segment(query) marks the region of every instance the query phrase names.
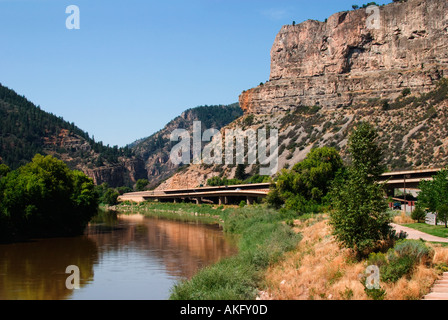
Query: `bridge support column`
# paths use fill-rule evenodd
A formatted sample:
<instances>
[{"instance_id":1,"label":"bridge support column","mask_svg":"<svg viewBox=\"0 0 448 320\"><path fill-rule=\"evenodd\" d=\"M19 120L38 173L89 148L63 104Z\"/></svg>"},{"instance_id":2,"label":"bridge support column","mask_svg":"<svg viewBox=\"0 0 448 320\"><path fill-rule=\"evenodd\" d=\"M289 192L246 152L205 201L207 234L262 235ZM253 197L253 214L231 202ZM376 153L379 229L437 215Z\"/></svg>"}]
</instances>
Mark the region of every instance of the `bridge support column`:
<instances>
[{"instance_id":1,"label":"bridge support column","mask_svg":"<svg viewBox=\"0 0 448 320\"><path fill-rule=\"evenodd\" d=\"M228 197L226 196L220 196L219 199L219 205L227 205L228 203Z\"/></svg>"},{"instance_id":2,"label":"bridge support column","mask_svg":"<svg viewBox=\"0 0 448 320\"><path fill-rule=\"evenodd\" d=\"M254 198L249 196L247 196L247 205L252 205L254 202Z\"/></svg>"},{"instance_id":3,"label":"bridge support column","mask_svg":"<svg viewBox=\"0 0 448 320\"><path fill-rule=\"evenodd\" d=\"M202 198L197 198L193 199L196 201L196 204L201 204L202 202Z\"/></svg>"}]
</instances>

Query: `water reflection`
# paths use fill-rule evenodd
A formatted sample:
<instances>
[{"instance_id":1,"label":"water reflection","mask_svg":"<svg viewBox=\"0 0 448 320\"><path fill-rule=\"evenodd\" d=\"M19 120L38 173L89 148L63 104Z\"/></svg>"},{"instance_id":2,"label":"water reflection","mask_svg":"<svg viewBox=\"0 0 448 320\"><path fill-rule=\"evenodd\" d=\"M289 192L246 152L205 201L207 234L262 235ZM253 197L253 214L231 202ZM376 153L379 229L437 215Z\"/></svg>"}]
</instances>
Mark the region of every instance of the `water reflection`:
<instances>
[{"instance_id":1,"label":"water reflection","mask_svg":"<svg viewBox=\"0 0 448 320\"><path fill-rule=\"evenodd\" d=\"M37 241L4 245L0 245L0 300L45 300L66 299L73 293L65 287L66 278L70 275L65 273L66 267L70 265L77 265L80 269L81 278L80 283L81 287L92 281L94 274L93 267L98 261L98 248L94 241L86 237L43 239Z\"/></svg>"},{"instance_id":2,"label":"water reflection","mask_svg":"<svg viewBox=\"0 0 448 320\"><path fill-rule=\"evenodd\" d=\"M108 213L93 220L87 229L84 236L72 238L45 239L34 242L0 245L0 299L168 299L169 290L175 282L182 278L188 278L195 274L199 268L215 262L224 257L234 254L236 250L231 241L219 229L204 225L147 218L138 215L128 216L118 216L113 213ZM64 269L69 265L76 265L80 268L81 278L81 289L72 291L65 288L65 281L68 276Z\"/></svg>"}]
</instances>

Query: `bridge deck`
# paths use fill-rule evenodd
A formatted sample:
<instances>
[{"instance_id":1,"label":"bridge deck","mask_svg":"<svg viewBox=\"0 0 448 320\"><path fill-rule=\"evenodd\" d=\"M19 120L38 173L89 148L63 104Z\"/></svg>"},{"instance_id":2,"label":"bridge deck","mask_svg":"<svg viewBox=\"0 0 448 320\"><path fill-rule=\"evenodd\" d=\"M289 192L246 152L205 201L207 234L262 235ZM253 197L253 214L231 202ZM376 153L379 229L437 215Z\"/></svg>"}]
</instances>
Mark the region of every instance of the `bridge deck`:
<instances>
[{"instance_id":1,"label":"bridge deck","mask_svg":"<svg viewBox=\"0 0 448 320\"><path fill-rule=\"evenodd\" d=\"M238 185L194 188L148 191L127 193L119 197L120 201L129 200L139 202L145 201L150 199L163 200L196 200L198 203L203 200L200 198L214 199L214 201L225 202L232 198L240 199L246 197L248 203L252 202L254 198L261 198L266 197L269 191L270 183L260 183L256 184L252 184ZM379 182L384 182L391 188L398 188L402 187L413 188L417 187L421 180L432 180L434 175L443 169L437 168L435 169L427 169L408 171L388 172L381 175Z\"/></svg>"}]
</instances>

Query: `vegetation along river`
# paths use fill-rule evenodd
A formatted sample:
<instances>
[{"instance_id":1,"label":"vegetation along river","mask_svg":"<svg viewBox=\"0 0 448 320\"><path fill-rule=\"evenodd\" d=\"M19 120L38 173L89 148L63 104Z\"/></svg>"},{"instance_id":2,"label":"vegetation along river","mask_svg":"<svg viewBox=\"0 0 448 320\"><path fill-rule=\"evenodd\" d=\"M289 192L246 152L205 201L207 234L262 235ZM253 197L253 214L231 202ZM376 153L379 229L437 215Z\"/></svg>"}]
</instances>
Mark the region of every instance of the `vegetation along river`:
<instances>
[{"instance_id":1,"label":"vegetation along river","mask_svg":"<svg viewBox=\"0 0 448 320\"><path fill-rule=\"evenodd\" d=\"M145 217L138 215L117 215L108 212L100 219L96 218L88 226L83 236L62 238L40 239L27 242L8 244L0 244L0 300L34 300L38 299L53 300L119 300L164 300L169 298L171 287L179 280L192 277L201 267L214 263L223 258L236 253L236 249L231 240L217 227L202 224L172 221ZM72 265L79 267L80 275L80 289L67 289L66 280L71 274L66 272L66 268Z\"/></svg>"}]
</instances>

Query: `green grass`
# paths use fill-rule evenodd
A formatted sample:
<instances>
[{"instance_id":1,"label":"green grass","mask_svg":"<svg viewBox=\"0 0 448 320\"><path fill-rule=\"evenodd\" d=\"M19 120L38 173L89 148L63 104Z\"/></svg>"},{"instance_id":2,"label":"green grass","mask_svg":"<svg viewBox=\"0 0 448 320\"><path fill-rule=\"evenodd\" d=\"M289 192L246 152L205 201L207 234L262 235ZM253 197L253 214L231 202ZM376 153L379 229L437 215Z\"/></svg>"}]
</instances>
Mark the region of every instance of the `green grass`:
<instances>
[{"instance_id":1,"label":"green grass","mask_svg":"<svg viewBox=\"0 0 448 320\"><path fill-rule=\"evenodd\" d=\"M223 212L224 228L227 232L241 235L238 246L239 250L238 255L222 260L214 265L205 268L198 272L193 278L178 283L172 288L170 300L251 300L255 299L259 288L262 284L264 272L269 265L279 261L284 253L295 248L300 240L300 236L294 233L290 226L283 223L279 213L261 206L251 206Z\"/></svg>"},{"instance_id":2,"label":"green grass","mask_svg":"<svg viewBox=\"0 0 448 320\"><path fill-rule=\"evenodd\" d=\"M268 266L281 260L284 253L294 249L300 240L300 235L296 234L288 224L284 223L284 219L291 216L268 208L264 205L259 205L240 207L232 207L214 206L206 204L200 205L185 203L174 204L168 203L147 202L139 204L122 204L115 207L117 211L123 214L141 214L148 216L181 221L194 221L202 223L219 223L225 232L231 235L235 235L238 240L238 251L237 255L224 259L215 264L202 269L190 279L178 282L171 290L170 300L255 300L259 288L263 285L263 274Z\"/></svg>"},{"instance_id":3,"label":"green grass","mask_svg":"<svg viewBox=\"0 0 448 320\"><path fill-rule=\"evenodd\" d=\"M422 232L428 233L428 234L444 238L448 238L448 228L445 228L445 226L437 225L439 226L430 225L423 223L414 223L410 224L405 224L404 226L418 230Z\"/></svg>"},{"instance_id":4,"label":"green grass","mask_svg":"<svg viewBox=\"0 0 448 320\"><path fill-rule=\"evenodd\" d=\"M138 204L126 204L128 203L121 204L115 207L116 210L123 214L141 214L150 217L162 218L172 220L188 222L198 222L206 224L222 224L221 216L225 210L229 210L221 207L213 206L206 204L198 205L190 203L177 203L179 204L169 203L146 202Z\"/></svg>"}]
</instances>

